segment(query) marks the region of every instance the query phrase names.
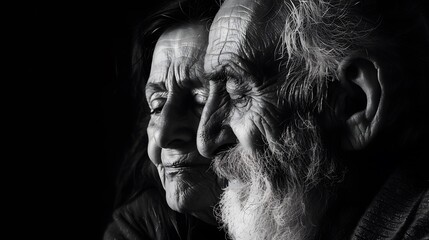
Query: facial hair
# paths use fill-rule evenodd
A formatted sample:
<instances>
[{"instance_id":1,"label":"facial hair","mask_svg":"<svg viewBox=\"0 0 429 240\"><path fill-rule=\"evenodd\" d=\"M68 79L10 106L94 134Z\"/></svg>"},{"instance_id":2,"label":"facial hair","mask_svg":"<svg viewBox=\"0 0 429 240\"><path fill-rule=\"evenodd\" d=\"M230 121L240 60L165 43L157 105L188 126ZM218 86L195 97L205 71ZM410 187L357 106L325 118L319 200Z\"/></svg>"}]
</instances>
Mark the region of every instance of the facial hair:
<instances>
[{"instance_id":1,"label":"facial hair","mask_svg":"<svg viewBox=\"0 0 429 240\"><path fill-rule=\"evenodd\" d=\"M297 117L287 125L278 141L266 142L264 150L256 150L250 153L238 146L224 152L214 160L214 168L219 175L229 180L229 184L222 196L218 209L218 216L233 239L259 240L284 239L296 240L313 239L317 233L318 226L329 201L331 189L339 179L339 169L334 158L322 143L320 130L314 117L308 113L307 118Z\"/></svg>"}]
</instances>

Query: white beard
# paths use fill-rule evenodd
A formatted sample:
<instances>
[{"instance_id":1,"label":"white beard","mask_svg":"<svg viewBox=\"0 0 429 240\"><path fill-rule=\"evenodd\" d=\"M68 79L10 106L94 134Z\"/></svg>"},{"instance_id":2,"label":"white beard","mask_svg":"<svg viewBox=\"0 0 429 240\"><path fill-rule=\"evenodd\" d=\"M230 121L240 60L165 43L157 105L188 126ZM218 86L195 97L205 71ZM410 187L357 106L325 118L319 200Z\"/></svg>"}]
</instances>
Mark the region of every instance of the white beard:
<instances>
[{"instance_id":1,"label":"white beard","mask_svg":"<svg viewBox=\"0 0 429 240\"><path fill-rule=\"evenodd\" d=\"M218 214L230 236L237 240L274 240L278 239L299 240L305 240L314 239L320 229L320 220L324 213L330 194L324 187L332 186L338 173L334 159L328 158L320 143L316 129L311 129L307 132L294 138L289 128L278 142L270 145L268 150L254 154L249 154L238 146L223 153L215 159L214 168L218 174L229 180L229 185L225 190L219 204ZM310 144L297 141L297 139L313 140ZM303 152L307 154L298 154Z\"/></svg>"},{"instance_id":2,"label":"white beard","mask_svg":"<svg viewBox=\"0 0 429 240\"><path fill-rule=\"evenodd\" d=\"M263 195L258 184L244 184L234 181L229 183L222 197L220 204L221 217L230 235L237 240L271 240L282 239L297 240L310 239L313 234L311 227L305 225L305 205L302 200L298 196L292 197L287 197L280 201L276 199L271 189L266 189Z\"/></svg>"}]
</instances>

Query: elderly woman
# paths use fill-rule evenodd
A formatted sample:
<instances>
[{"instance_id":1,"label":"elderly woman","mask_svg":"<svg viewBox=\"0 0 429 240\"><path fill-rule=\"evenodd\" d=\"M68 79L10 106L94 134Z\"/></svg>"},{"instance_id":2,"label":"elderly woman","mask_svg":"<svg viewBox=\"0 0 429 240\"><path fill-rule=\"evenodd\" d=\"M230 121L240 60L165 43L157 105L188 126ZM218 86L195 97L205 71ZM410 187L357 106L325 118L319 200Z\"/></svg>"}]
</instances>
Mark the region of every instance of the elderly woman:
<instances>
[{"instance_id":1,"label":"elderly woman","mask_svg":"<svg viewBox=\"0 0 429 240\"><path fill-rule=\"evenodd\" d=\"M166 6L149 18L150 26L143 25L138 32L134 53L134 77L137 81L138 95L147 103L142 103L142 109L135 143L127 159L128 163L124 169L123 178L124 182L133 184L129 200L114 213L114 220L105 233L105 239L225 239L225 235L218 227L214 214L213 208L218 202L222 189L222 184L210 168L211 160L200 156L196 147L196 134L200 117L208 92L208 85L203 76L203 59L207 45L209 24L218 7L213 1L178 1ZM148 119L145 105L149 105L150 115ZM147 64L151 59L150 74ZM147 127L147 141L144 133ZM147 150L143 147L147 144Z\"/></svg>"}]
</instances>

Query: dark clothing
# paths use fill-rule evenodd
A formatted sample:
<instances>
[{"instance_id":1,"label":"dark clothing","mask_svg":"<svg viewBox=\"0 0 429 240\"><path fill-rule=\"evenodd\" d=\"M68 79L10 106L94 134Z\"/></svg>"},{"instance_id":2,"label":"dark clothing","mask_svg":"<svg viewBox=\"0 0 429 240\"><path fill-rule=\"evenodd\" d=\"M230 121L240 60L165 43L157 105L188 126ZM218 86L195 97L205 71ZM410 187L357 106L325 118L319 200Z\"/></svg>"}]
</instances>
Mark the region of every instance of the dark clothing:
<instances>
[{"instance_id":1,"label":"dark clothing","mask_svg":"<svg viewBox=\"0 0 429 240\"><path fill-rule=\"evenodd\" d=\"M341 234L329 239L376 240L429 240L429 182L416 177L405 171L398 170L389 177L368 206L355 227L348 229L341 229L340 232L350 232L345 235ZM145 191L139 198L119 209L114 214L114 221L109 227L104 236L104 240L111 240L172 239L225 239L225 233L192 217L174 212L165 204L165 199L154 191ZM171 223L178 222L176 227ZM178 229L179 234L173 229Z\"/></svg>"},{"instance_id":2,"label":"dark clothing","mask_svg":"<svg viewBox=\"0 0 429 240\"><path fill-rule=\"evenodd\" d=\"M158 240L179 239L183 240L194 239L225 239L225 233L217 227L205 223L191 216L178 213L170 209L166 203L164 196L154 189L145 191L139 196L129 203L115 211L113 215L114 221L109 226L104 235L104 240Z\"/></svg>"},{"instance_id":3,"label":"dark clothing","mask_svg":"<svg viewBox=\"0 0 429 240\"><path fill-rule=\"evenodd\" d=\"M373 200L369 207L361 218L355 230L351 239L355 240L366 239L370 240L375 239L379 240L398 239L404 240L419 239L429 240L429 181L418 178L412 174L402 170L398 170L388 179L382 188Z\"/></svg>"}]
</instances>

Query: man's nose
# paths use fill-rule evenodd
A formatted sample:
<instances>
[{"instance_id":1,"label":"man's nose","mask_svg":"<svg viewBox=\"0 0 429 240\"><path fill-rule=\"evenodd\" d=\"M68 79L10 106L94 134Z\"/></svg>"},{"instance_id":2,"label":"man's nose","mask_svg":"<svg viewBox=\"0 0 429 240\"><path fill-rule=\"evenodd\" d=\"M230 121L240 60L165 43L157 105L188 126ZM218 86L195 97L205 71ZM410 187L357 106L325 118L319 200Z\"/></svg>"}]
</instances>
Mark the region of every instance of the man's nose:
<instances>
[{"instance_id":1,"label":"man's nose","mask_svg":"<svg viewBox=\"0 0 429 240\"><path fill-rule=\"evenodd\" d=\"M168 100L165 104L160 114L160 116L157 120L156 127L154 133L154 138L157 145L161 148L168 148L175 149L187 147L187 145L194 141L197 127L192 125L198 124L194 122L188 116L188 111L184 110L180 103L173 103L173 101Z\"/></svg>"},{"instance_id":2,"label":"man's nose","mask_svg":"<svg viewBox=\"0 0 429 240\"><path fill-rule=\"evenodd\" d=\"M237 143L236 137L229 124L229 115L228 98L223 96L222 91L226 91L215 84L211 84L210 89L210 94L201 116L197 134L197 147L201 155L207 158L213 158L218 153L229 148Z\"/></svg>"}]
</instances>

